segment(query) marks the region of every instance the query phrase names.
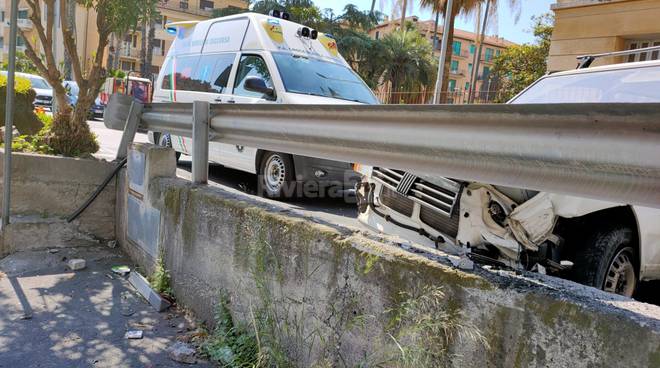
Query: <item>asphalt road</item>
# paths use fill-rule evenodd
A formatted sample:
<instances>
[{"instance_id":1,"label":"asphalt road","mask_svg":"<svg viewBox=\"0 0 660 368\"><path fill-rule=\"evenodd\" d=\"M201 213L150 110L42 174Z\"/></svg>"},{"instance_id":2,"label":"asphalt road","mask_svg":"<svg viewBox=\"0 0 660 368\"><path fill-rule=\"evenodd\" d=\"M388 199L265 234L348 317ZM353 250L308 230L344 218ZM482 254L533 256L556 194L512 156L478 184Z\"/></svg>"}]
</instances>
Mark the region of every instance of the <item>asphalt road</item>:
<instances>
[{"instance_id":1,"label":"asphalt road","mask_svg":"<svg viewBox=\"0 0 660 368\"><path fill-rule=\"evenodd\" d=\"M209 185L215 186L232 193L243 193L252 194L254 200L266 203L290 211L294 214L314 220L359 230L367 229L357 221L357 210L355 204L351 201L346 201L342 199L305 199L289 202L277 202L256 196L257 179L256 175L230 169L217 165L211 165L209 171ZM112 161L115 157L118 145L121 139L122 132L107 129L101 121L89 121L90 128L97 135L101 147L96 157ZM641 282L635 299L645 302L660 305L660 281ZM189 157L182 156L178 165L177 176L189 180L191 176L191 165ZM135 142L148 142L147 135L138 133L135 138Z\"/></svg>"}]
</instances>

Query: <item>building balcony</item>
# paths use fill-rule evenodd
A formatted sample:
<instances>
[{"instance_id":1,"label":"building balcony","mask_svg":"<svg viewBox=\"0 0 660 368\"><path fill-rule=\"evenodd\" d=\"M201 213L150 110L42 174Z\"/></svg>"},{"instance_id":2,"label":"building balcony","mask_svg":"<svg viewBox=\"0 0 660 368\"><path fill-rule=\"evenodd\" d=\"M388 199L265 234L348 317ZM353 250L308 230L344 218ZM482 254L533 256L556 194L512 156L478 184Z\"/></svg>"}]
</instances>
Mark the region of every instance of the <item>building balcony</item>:
<instances>
[{"instance_id":1,"label":"building balcony","mask_svg":"<svg viewBox=\"0 0 660 368\"><path fill-rule=\"evenodd\" d=\"M29 19L20 18L17 20L17 24L19 28L24 29L31 29L33 28L33 24L31 20Z\"/></svg>"},{"instance_id":2,"label":"building balcony","mask_svg":"<svg viewBox=\"0 0 660 368\"><path fill-rule=\"evenodd\" d=\"M462 70L459 69L455 70L450 70L450 74L456 76L465 76L466 74L465 70Z\"/></svg>"},{"instance_id":3,"label":"building balcony","mask_svg":"<svg viewBox=\"0 0 660 368\"><path fill-rule=\"evenodd\" d=\"M119 51L119 55L122 57L136 59L140 58L140 48L128 47L125 45L121 47Z\"/></svg>"}]
</instances>

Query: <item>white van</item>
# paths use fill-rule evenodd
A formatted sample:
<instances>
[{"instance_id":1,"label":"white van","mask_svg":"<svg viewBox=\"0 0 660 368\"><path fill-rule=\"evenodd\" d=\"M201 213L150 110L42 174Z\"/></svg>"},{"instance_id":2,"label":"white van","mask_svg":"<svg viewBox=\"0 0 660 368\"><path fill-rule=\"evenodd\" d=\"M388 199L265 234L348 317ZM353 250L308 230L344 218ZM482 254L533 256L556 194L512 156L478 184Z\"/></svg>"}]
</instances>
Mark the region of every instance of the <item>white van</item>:
<instances>
[{"instance_id":1,"label":"white van","mask_svg":"<svg viewBox=\"0 0 660 368\"><path fill-rule=\"evenodd\" d=\"M176 34L176 39L171 47L155 84L153 102L179 102L208 101L214 103L340 104L374 104L378 102L373 93L340 55L333 37L295 23L278 17L252 13L247 13L204 21L168 24L168 32ZM352 164L277 152L271 152L254 147L216 143L210 143L208 160L228 167L259 175L260 193L272 198L281 198L299 194L302 187L308 197L332 189L339 191L354 189L360 175L352 170ZM192 142L189 138L149 132L150 140L154 143L173 147L179 154L191 154Z\"/></svg>"}]
</instances>

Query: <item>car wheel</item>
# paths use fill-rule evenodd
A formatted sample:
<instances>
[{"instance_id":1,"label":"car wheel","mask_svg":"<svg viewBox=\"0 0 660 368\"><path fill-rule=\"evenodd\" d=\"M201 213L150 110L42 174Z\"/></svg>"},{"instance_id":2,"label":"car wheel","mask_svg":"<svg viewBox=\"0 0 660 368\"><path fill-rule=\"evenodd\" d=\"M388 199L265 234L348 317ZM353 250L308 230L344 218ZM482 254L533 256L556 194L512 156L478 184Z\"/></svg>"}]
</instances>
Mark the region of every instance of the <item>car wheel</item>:
<instances>
[{"instance_id":1,"label":"car wheel","mask_svg":"<svg viewBox=\"0 0 660 368\"><path fill-rule=\"evenodd\" d=\"M605 291L625 296L632 297L637 286L638 272L636 265L637 256L633 241L633 231L626 227L610 227L598 230L587 240L582 249L576 253L575 264L573 268L574 279L581 283L599 288Z\"/></svg>"},{"instance_id":2,"label":"car wheel","mask_svg":"<svg viewBox=\"0 0 660 368\"><path fill-rule=\"evenodd\" d=\"M159 145L162 146L172 148L171 136L168 134L162 134L159 140ZM181 153L176 151L175 156L176 162L178 162L181 155Z\"/></svg>"},{"instance_id":3,"label":"car wheel","mask_svg":"<svg viewBox=\"0 0 660 368\"><path fill-rule=\"evenodd\" d=\"M260 166L259 175L259 179L260 193L268 198L279 199L284 199L293 197L296 191L296 187L293 161L290 155L276 152L268 152L263 155Z\"/></svg>"}]
</instances>

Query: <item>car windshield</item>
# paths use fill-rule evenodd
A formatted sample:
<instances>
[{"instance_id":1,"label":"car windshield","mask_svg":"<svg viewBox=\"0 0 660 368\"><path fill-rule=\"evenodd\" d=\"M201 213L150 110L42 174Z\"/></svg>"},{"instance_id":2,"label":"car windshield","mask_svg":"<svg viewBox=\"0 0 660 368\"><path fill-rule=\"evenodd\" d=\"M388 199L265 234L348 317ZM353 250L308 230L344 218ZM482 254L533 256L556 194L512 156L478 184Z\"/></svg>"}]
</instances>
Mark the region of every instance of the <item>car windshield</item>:
<instances>
[{"instance_id":1,"label":"car windshield","mask_svg":"<svg viewBox=\"0 0 660 368\"><path fill-rule=\"evenodd\" d=\"M341 65L316 59L284 53L273 53L274 57L287 92L347 100L367 104L377 104L377 100L371 91L359 77L350 69Z\"/></svg>"},{"instance_id":2,"label":"car windshield","mask_svg":"<svg viewBox=\"0 0 660 368\"><path fill-rule=\"evenodd\" d=\"M79 92L79 88L76 82L67 82L64 84L65 88L68 88L69 93L73 96L78 96Z\"/></svg>"},{"instance_id":3,"label":"car windshield","mask_svg":"<svg viewBox=\"0 0 660 368\"><path fill-rule=\"evenodd\" d=\"M31 77L27 77L31 83L31 87L37 89L51 89L51 86L44 79L37 77L29 76Z\"/></svg>"},{"instance_id":4,"label":"car windshield","mask_svg":"<svg viewBox=\"0 0 660 368\"><path fill-rule=\"evenodd\" d=\"M591 72L580 74L549 76L542 79L509 103L518 104L528 104L541 103L545 104L560 103L645 103L660 102L660 66L652 66L626 69Z\"/></svg>"}]
</instances>

